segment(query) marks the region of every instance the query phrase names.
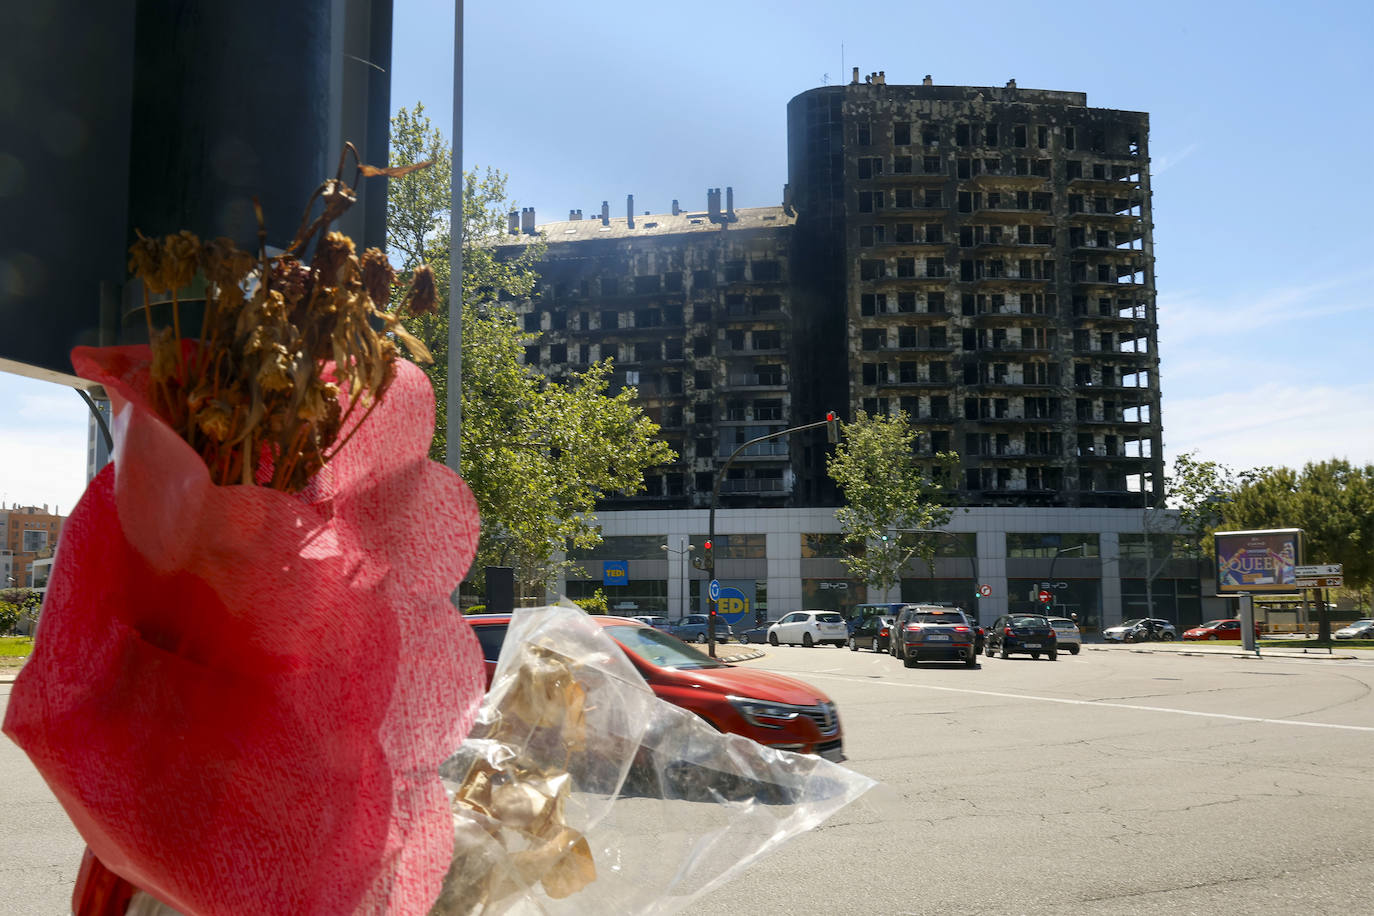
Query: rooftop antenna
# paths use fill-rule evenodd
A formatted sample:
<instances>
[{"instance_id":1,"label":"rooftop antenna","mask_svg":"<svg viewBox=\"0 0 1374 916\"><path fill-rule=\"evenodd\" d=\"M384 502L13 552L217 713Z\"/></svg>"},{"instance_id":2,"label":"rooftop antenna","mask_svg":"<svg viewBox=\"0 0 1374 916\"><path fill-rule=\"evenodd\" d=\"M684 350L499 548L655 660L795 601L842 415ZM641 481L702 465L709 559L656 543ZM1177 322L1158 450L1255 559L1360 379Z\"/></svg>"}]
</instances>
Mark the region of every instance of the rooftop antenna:
<instances>
[{"instance_id":1,"label":"rooftop antenna","mask_svg":"<svg viewBox=\"0 0 1374 916\"><path fill-rule=\"evenodd\" d=\"M839 72L842 74L842 79L845 72L844 65L845 56L844 51L844 44L842 41L841 48L841 67Z\"/></svg>"}]
</instances>

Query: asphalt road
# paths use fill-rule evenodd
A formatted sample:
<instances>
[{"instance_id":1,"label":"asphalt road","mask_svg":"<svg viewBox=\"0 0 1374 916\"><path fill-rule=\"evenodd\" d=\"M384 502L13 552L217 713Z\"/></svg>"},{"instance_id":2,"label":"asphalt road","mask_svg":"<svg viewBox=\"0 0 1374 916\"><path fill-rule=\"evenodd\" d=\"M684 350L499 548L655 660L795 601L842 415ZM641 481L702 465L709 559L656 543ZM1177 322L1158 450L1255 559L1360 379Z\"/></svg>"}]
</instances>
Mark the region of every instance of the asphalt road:
<instances>
[{"instance_id":1,"label":"asphalt road","mask_svg":"<svg viewBox=\"0 0 1374 916\"><path fill-rule=\"evenodd\" d=\"M1345 914L1374 912L1374 785L1369 764L1374 757L1374 662L1144 654L1122 647L1089 647L1077 657L983 659L979 669L924 664L911 671L889 656L843 650L781 647L748 664L800 676L827 691L840 707L850 766L884 785L690 908L692 916L764 914Z\"/></svg>"},{"instance_id":2,"label":"asphalt road","mask_svg":"<svg viewBox=\"0 0 1374 916\"><path fill-rule=\"evenodd\" d=\"M782 647L746 664L801 676L826 690L841 707L850 766L882 782L881 787L686 910L691 916L767 914L1352 914L1373 912L1374 782L1368 769L1374 754L1374 662L1140 654L1125 648L1092 648L1056 661L984 659L979 669L927 664L911 671L884 654ZM7 914L65 914L82 844L21 751L0 740L0 815Z\"/></svg>"}]
</instances>

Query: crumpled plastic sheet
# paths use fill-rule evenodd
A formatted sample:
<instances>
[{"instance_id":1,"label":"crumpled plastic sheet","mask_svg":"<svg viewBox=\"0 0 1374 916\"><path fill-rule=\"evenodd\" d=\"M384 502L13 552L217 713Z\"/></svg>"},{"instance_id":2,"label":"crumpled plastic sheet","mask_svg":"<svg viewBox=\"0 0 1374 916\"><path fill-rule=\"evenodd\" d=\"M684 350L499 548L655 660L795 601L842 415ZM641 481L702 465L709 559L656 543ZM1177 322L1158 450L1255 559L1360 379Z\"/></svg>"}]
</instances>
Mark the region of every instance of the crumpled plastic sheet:
<instances>
[{"instance_id":1,"label":"crumpled plastic sheet","mask_svg":"<svg viewBox=\"0 0 1374 916\"><path fill-rule=\"evenodd\" d=\"M113 872L187 914L426 912L451 861L452 831L437 767L467 733L484 691L484 673L477 639L447 599L473 558L479 529L475 500L459 477L426 457L435 413L432 390L421 369L402 361L388 395L304 494L291 495L258 486L214 486L199 456L147 407L148 347L77 348L77 371L104 384L114 400L115 461L93 480L64 527L32 655L13 687L4 730L27 752L93 852Z\"/></svg>"},{"instance_id":2,"label":"crumpled plastic sheet","mask_svg":"<svg viewBox=\"0 0 1374 916\"><path fill-rule=\"evenodd\" d=\"M774 750L738 735L721 733L694 714L657 698L617 644L589 617L576 608L556 607L515 611L493 682L470 736L440 770L454 803L455 859L432 914L672 913L719 887L799 833L815 827L876 784L870 779L819 757Z\"/></svg>"}]
</instances>

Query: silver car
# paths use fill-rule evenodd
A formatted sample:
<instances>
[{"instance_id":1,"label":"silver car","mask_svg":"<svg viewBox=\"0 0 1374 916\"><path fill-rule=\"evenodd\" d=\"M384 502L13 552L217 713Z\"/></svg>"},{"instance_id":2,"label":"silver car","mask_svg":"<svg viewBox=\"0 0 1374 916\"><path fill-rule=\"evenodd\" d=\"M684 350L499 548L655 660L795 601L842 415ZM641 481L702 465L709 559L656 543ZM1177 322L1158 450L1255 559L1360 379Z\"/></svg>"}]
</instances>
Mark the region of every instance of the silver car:
<instances>
[{"instance_id":1,"label":"silver car","mask_svg":"<svg viewBox=\"0 0 1374 916\"><path fill-rule=\"evenodd\" d=\"M1149 624L1153 624L1154 635L1157 640L1172 641L1177 639L1177 631L1171 622L1160 618L1135 618L1124 621L1121 625L1106 628L1101 632L1105 640L1117 642L1133 642L1144 638Z\"/></svg>"},{"instance_id":2,"label":"silver car","mask_svg":"<svg viewBox=\"0 0 1374 916\"><path fill-rule=\"evenodd\" d=\"M1073 655L1079 654L1082 642L1080 631L1076 623L1072 619L1061 617L1049 617L1049 622L1055 631L1057 645L1060 650L1066 650Z\"/></svg>"},{"instance_id":3,"label":"silver car","mask_svg":"<svg viewBox=\"0 0 1374 916\"><path fill-rule=\"evenodd\" d=\"M1360 619L1353 622L1348 625L1337 630L1333 635L1336 639L1367 639L1374 638L1374 619Z\"/></svg>"}]
</instances>

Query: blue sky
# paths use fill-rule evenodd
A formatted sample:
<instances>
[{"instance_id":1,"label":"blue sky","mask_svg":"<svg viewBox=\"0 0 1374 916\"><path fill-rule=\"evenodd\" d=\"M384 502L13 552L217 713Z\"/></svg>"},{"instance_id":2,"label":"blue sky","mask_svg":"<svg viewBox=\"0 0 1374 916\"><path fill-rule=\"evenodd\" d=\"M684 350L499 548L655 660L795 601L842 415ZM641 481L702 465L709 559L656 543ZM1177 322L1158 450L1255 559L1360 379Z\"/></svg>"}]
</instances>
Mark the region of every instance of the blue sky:
<instances>
[{"instance_id":1,"label":"blue sky","mask_svg":"<svg viewBox=\"0 0 1374 916\"><path fill-rule=\"evenodd\" d=\"M847 80L848 69L885 70L889 83L918 82L929 73L937 84L998 85L1085 91L1090 105L1150 112L1165 456L1187 451L1237 467L1289 465L1335 457L1374 463L1374 381L1366 363L1374 334L1374 229L1368 219L1374 208L1374 3L1162 2L1128 8L1099 2L1038 4L991 1L955 7L762 0L660 4L606 0L592 4L468 0L465 12L464 162L508 172L513 204L536 207L540 221L565 218L568 209L597 210L604 199L618 212L632 193L638 210L666 211L675 197L686 207L705 207L705 188L734 186L736 206L777 205L786 176L785 103L811 87ZM0 450L0 500L71 506L84 483L85 408L74 393L0 373L0 442L19 446ZM422 103L447 136L452 124L452 3L396 0L392 108Z\"/></svg>"}]
</instances>

